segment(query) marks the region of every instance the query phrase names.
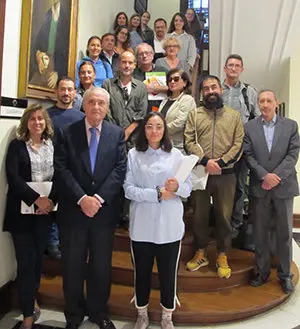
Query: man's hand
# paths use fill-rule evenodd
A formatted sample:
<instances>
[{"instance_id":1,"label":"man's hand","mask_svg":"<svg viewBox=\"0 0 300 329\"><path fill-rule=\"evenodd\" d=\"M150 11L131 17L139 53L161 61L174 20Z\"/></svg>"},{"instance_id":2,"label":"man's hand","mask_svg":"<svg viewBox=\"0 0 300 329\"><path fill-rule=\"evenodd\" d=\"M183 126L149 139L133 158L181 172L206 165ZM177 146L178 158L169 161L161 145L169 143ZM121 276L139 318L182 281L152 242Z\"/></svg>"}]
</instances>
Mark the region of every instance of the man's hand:
<instances>
[{"instance_id":1,"label":"man's hand","mask_svg":"<svg viewBox=\"0 0 300 329\"><path fill-rule=\"evenodd\" d=\"M57 79L58 81L58 76L57 72L54 71L49 74L49 78L47 82L48 87L52 89L54 89L56 85Z\"/></svg>"},{"instance_id":2,"label":"man's hand","mask_svg":"<svg viewBox=\"0 0 300 329\"><path fill-rule=\"evenodd\" d=\"M162 187L160 190L162 194L161 199L162 200L169 200L175 198L176 196L173 192L166 190L165 187Z\"/></svg>"},{"instance_id":3,"label":"man's hand","mask_svg":"<svg viewBox=\"0 0 300 329\"><path fill-rule=\"evenodd\" d=\"M207 172L212 175L220 175L221 173L221 169L218 163L217 164L218 159L212 159L208 160L206 167L205 167Z\"/></svg>"},{"instance_id":4,"label":"man's hand","mask_svg":"<svg viewBox=\"0 0 300 329\"><path fill-rule=\"evenodd\" d=\"M264 176L262 186L263 189L268 190L272 189L273 188L279 184L281 180L282 179L275 174L273 173L268 173L268 174Z\"/></svg>"},{"instance_id":5,"label":"man's hand","mask_svg":"<svg viewBox=\"0 0 300 329\"><path fill-rule=\"evenodd\" d=\"M165 183L165 189L171 192L175 192L177 191L179 186L178 182L176 178L169 178Z\"/></svg>"},{"instance_id":6,"label":"man's hand","mask_svg":"<svg viewBox=\"0 0 300 329\"><path fill-rule=\"evenodd\" d=\"M81 208L85 215L91 218L95 216L98 211L102 206L100 200L93 196L86 196L81 200L80 204L79 204Z\"/></svg>"}]
</instances>

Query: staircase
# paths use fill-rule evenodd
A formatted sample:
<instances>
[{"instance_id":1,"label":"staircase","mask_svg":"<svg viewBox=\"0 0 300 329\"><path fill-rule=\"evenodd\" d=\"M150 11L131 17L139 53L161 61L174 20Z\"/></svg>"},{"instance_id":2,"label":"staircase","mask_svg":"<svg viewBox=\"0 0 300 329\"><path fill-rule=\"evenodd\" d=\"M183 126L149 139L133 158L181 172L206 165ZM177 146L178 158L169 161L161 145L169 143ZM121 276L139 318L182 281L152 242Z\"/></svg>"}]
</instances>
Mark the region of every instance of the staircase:
<instances>
[{"instance_id":1,"label":"staircase","mask_svg":"<svg viewBox=\"0 0 300 329\"><path fill-rule=\"evenodd\" d=\"M208 250L209 265L195 272L190 272L185 269L185 264L193 255L192 235L188 232L183 239L181 256L178 277L178 297L181 304L174 313L173 319L175 324L212 324L244 319L266 311L280 304L289 297L282 292L276 276L276 269L273 267L269 282L257 289L246 284L253 272L253 253L235 249L231 250L228 257L232 272L230 279L221 279L217 277L215 266L215 242L211 241ZM128 232L123 229L116 229L112 266L112 289L109 304L110 314L123 319L136 320L136 309L130 302L133 296L133 270L130 253ZM64 302L62 289L61 266L60 262L45 257L40 293L40 300L42 307L46 307L63 310ZM150 319L155 322L159 322L161 317L158 273L155 265L153 270L152 283L152 290L150 298L149 313ZM299 275L297 267L293 263L294 283L297 284Z\"/></svg>"}]
</instances>

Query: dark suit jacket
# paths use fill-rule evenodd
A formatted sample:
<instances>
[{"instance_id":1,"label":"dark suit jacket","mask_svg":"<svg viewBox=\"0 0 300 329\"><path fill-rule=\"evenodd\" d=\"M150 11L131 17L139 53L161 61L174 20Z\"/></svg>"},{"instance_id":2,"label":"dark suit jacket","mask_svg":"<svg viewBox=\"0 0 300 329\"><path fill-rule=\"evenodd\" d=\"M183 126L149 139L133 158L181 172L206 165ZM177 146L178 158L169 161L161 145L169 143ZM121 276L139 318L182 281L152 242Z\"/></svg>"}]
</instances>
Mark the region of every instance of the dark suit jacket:
<instances>
[{"instance_id":1,"label":"dark suit jacket","mask_svg":"<svg viewBox=\"0 0 300 329\"><path fill-rule=\"evenodd\" d=\"M250 121L244 126L245 130L244 145L244 151L247 163L250 169L250 194L255 197L265 197L267 193L271 193L278 198L288 198L293 197L299 194L299 190L295 168L298 158L300 144L299 140L298 127L296 122L290 119L277 116L277 121L275 125L274 135L271 152L269 152L263 129L262 117L260 116ZM263 177L268 173L274 173L281 178L281 182L269 192L261 188Z\"/></svg>"},{"instance_id":2,"label":"dark suit jacket","mask_svg":"<svg viewBox=\"0 0 300 329\"><path fill-rule=\"evenodd\" d=\"M32 181L31 170L31 164L29 154L25 142L15 139L10 142L6 157L6 171L8 186L6 209L3 230L6 231L14 231L23 232L31 229L33 222L36 218L36 216L24 215L20 214L21 200L25 202L30 207L40 195L32 189L25 183ZM55 183L53 186L49 197L55 204L56 202Z\"/></svg>"},{"instance_id":3,"label":"dark suit jacket","mask_svg":"<svg viewBox=\"0 0 300 329\"><path fill-rule=\"evenodd\" d=\"M91 168L87 138L86 133L85 118L67 127L61 132L57 146L55 149L55 165L59 203L57 218L60 225L70 226L85 227L90 220L98 221L99 227L115 226L119 219L119 193L125 177L127 161L124 144L124 131L119 127L103 120L99 143L94 174L91 172ZM84 194L91 196L97 194L106 201L92 220L82 212L81 208L77 203Z\"/></svg>"}]
</instances>

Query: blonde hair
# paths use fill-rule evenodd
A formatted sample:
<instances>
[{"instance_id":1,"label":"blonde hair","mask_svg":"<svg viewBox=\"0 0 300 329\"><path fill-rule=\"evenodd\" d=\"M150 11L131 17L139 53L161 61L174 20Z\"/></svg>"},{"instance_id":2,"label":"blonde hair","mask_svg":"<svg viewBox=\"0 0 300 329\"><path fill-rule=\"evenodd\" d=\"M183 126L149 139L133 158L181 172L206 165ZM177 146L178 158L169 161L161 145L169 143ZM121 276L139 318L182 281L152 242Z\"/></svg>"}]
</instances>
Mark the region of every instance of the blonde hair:
<instances>
[{"instance_id":1,"label":"blonde hair","mask_svg":"<svg viewBox=\"0 0 300 329\"><path fill-rule=\"evenodd\" d=\"M51 139L53 136L54 132L52 122L45 108L40 104L36 103L31 105L26 109L25 109L23 114L20 120L20 123L18 127L16 132L17 136L18 139L25 142L29 140L30 138L30 133L28 129L28 122L32 114L37 111L40 110L42 114L45 121L45 128L42 134L42 138L45 139Z\"/></svg>"},{"instance_id":2,"label":"blonde hair","mask_svg":"<svg viewBox=\"0 0 300 329\"><path fill-rule=\"evenodd\" d=\"M166 39L163 44L163 48L165 51L167 47L171 44L176 44L178 47L179 50L181 47L181 42L175 37L170 37Z\"/></svg>"}]
</instances>

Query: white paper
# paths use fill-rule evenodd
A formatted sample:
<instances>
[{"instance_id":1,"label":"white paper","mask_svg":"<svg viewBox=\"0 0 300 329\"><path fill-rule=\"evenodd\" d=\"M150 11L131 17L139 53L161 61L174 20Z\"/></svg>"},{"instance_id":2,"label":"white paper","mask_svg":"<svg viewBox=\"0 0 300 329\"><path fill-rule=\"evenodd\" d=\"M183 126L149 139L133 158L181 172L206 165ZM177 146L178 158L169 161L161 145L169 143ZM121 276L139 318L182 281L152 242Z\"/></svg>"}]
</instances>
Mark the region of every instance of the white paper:
<instances>
[{"instance_id":1,"label":"white paper","mask_svg":"<svg viewBox=\"0 0 300 329\"><path fill-rule=\"evenodd\" d=\"M190 174L193 168L199 159L198 156L194 155L190 155L188 156L184 156L180 165L176 172L175 177L176 178L178 182L184 182Z\"/></svg>"},{"instance_id":2,"label":"white paper","mask_svg":"<svg viewBox=\"0 0 300 329\"><path fill-rule=\"evenodd\" d=\"M49 196L52 186L52 182L27 182L27 183L31 188L42 196ZM21 214L35 214L34 205L33 203L31 206L28 206L25 202L21 201ZM56 211L57 209L57 205L56 205L52 211Z\"/></svg>"},{"instance_id":3,"label":"white paper","mask_svg":"<svg viewBox=\"0 0 300 329\"><path fill-rule=\"evenodd\" d=\"M193 170L191 174L192 190L205 190L208 178L208 173L205 171L205 167L201 165L197 165Z\"/></svg>"}]
</instances>

